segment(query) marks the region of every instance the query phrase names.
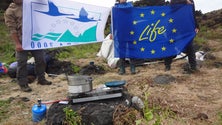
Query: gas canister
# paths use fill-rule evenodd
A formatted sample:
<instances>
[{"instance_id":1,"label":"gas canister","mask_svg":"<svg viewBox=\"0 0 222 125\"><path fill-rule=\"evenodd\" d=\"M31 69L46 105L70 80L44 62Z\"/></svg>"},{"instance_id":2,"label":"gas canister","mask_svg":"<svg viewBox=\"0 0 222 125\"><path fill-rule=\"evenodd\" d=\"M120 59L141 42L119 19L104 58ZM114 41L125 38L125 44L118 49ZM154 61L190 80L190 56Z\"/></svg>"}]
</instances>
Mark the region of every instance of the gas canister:
<instances>
[{"instance_id":1,"label":"gas canister","mask_svg":"<svg viewBox=\"0 0 222 125\"><path fill-rule=\"evenodd\" d=\"M38 99L38 103L36 105L35 103L33 107L32 108L32 121L35 122L40 122L44 117L45 119L47 108L45 104L42 104L40 99Z\"/></svg>"}]
</instances>

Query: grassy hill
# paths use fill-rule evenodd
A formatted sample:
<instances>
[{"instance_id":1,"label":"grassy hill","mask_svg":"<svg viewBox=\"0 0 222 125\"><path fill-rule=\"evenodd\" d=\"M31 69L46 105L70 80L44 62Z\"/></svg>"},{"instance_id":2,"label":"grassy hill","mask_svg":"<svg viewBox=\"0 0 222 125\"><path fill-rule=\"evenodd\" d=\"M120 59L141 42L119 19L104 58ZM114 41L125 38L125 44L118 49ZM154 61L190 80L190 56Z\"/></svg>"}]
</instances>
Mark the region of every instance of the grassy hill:
<instances>
[{"instance_id":1,"label":"grassy hill","mask_svg":"<svg viewBox=\"0 0 222 125\"><path fill-rule=\"evenodd\" d=\"M214 11L204 14L201 14L197 17L198 21L199 23L200 21L200 26L203 27L208 27L208 28L213 30L218 28L222 28L222 9Z\"/></svg>"},{"instance_id":2,"label":"grassy hill","mask_svg":"<svg viewBox=\"0 0 222 125\"><path fill-rule=\"evenodd\" d=\"M202 50L204 51L208 51L210 49L207 44L208 40L217 40L222 39L221 30L222 32L222 9L214 11L205 14L201 14L201 13L197 11L197 19L196 17L198 24L199 22L200 29L199 34L198 32L197 36L194 41L195 41L196 44L200 45Z\"/></svg>"}]
</instances>

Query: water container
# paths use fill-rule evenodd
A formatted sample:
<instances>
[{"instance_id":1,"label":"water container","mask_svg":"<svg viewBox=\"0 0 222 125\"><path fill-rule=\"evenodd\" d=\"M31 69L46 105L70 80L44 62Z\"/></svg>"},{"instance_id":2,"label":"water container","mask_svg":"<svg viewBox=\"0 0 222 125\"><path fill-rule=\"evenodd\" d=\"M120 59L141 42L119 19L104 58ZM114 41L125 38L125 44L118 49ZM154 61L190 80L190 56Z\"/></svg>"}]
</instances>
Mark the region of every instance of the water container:
<instances>
[{"instance_id":1,"label":"water container","mask_svg":"<svg viewBox=\"0 0 222 125\"><path fill-rule=\"evenodd\" d=\"M35 104L32 108L32 121L34 122L38 122L42 120L44 117L45 119L47 109L46 105L41 103L41 100L38 100L38 104Z\"/></svg>"}]
</instances>

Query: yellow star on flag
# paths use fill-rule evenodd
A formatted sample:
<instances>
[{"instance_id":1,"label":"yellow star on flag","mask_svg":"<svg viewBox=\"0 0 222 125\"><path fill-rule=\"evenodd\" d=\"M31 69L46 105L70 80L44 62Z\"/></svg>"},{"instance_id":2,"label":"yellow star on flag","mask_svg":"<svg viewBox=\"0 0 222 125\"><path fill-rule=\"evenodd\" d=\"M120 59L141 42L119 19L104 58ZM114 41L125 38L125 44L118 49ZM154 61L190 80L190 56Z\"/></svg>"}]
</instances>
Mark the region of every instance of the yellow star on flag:
<instances>
[{"instance_id":1,"label":"yellow star on flag","mask_svg":"<svg viewBox=\"0 0 222 125\"><path fill-rule=\"evenodd\" d=\"M166 49L167 48L163 46L161 49L163 50L161 51L165 51Z\"/></svg>"},{"instance_id":2,"label":"yellow star on flag","mask_svg":"<svg viewBox=\"0 0 222 125\"><path fill-rule=\"evenodd\" d=\"M142 47L141 50L143 53L145 50L145 48Z\"/></svg>"},{"instance_id":3,"label":"yellow star on flag","mask_svg":"<svg viewBox=\"0 0 222 125\"><path fill-rule=\"evenodd\" d=\"M166 14L164 12L160 15L164 17Z\"/></svg>"},{"instance_id":4,"label":"yellow star on flag","mask_svg":"<svg viewBox=\"0 0 222 125\"><path fill-rule=\"evenodd\" d=\"M135 40L134 39L133 44L137 44L137 41Z\"/></svg>"},{"instance_id":5,"label":"yellow star on flag","mask_svg":"<svg viewBox=\"0 0 222 125\"><path fill-rule=\"evenodd\" d=\"M134 31L131 31L130 34L133 35L134 35Z\"/></svg>"},{"instance_id":6,"label":"yellow star on flag","mask_svg":"<svg viewBox=\"0 0 222 125\"><path fill-rule=\"evenodd\" d=\"M133 21L133 24L136 25L137 23L137 21Z\"/></svg>"},{"instance_id":7,"label":"yellow star on flag","mask_svg":"<svg viewBox=\"0 0 222 125\"><path fill-rule=\"evenodd\" d=\"M140 17L144 17L144 13L142 13L141 12Z\"/></svg>"},{"instance_id":8,"label":"yellow star on flag","mask_svg":"<svg viewBox=\"0 0 222 125\"><path fill-rule=\"evenodd\" d=\"M174 33L178 32L177 31L175 28L171 31Z\"/></svg>"},{"instance_id":9,"label":"yellow star on flag","mask_svg":"<svg viewBox=\"0 0 222 125\"><path fill-rule=\"evenodd\" d=\"M171 18L169 19L169 23L173 23L174 20Z\"/></svg>"},{"instance_id":10,"label":"yellow star on flag","mask_svg":"<svg viewBox=\"0 0 222 125\"><path fill-rule=\"evenodd\" d=\"M169 40L171 44L172 43L174 42L174 39L171 39Z\"/></svg>"},{"instance_id":11,"label":"yellow star on flag","mask_svg":"<svg viewBox=\"0 0 222 125\"><path fill-rule=\"evenodd\" d=\"M151 50L151 54L155 54L155 50Z\"/></svg>"},{"instance_id":12,"label":"yellow star on flag","mask_svg":"<svg viewBox=\"0 0 222 125\"><path fill-rule=\"evenodd\" d=\"M153 11L152 9L151 14L154 15L155 13L154 9Z\"/></svg>"}]
</instances>

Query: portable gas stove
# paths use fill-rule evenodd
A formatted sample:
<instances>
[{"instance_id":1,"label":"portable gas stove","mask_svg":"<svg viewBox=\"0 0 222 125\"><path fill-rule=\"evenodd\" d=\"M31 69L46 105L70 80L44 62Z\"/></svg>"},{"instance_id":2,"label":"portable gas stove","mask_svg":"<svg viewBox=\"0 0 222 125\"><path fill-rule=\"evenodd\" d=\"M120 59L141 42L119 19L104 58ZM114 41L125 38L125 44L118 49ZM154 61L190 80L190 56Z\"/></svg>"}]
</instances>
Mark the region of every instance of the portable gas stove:
<instances>
[{"instance_id":1,"label":"portable gas stove","mask_svg":"<svg viewBox=\"0 0 222 125\"><path fill-rule=\"evenodd\" d=\"M72 103L80 103L93 101L97 101L102 100L115 98L122 97L123 93L123 88L121 87L102 87L104 88L94 89L93 90L89 92L79 93L69 93L69 98L71 99Z\"/></svg>"},{"instance_id":2,"label":"portable gas stove","mask_svg":"<svg viewBox=\"0 0 222 125\"><path fill-rule=\"evenodd\" d=\"M81 103L85 102L102 100L107 99L122 97L123 86L125 83L125 81L116 81L106 82L104 86L96 89L91 89L93 88L92 81L93 81L91 77L89 76L81 76L73 75L71 76L67 76L68 84L68 95L70 100L72 100L72 103Z\"/></svg>"}]
</instances>

